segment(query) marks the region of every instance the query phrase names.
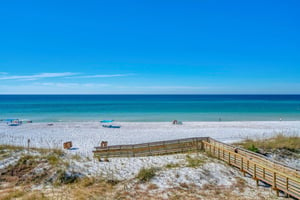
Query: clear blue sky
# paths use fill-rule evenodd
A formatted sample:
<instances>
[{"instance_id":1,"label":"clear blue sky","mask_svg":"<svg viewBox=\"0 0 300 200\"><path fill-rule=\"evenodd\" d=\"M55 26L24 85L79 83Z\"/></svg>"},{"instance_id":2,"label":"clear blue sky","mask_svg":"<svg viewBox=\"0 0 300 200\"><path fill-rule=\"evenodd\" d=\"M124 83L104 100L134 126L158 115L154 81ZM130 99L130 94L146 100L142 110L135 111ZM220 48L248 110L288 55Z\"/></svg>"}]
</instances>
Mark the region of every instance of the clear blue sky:
<instances>
[{"instance_id":1,"label":"clear blue sky","mask_svg":"<svg viewBox=\"0 0 300 200\"><path fill-rule=\"evenodd\" d=\"M300 94L300 0L254 0L248 1L238 0L234 1L228 0L219 1L213 0L185 0L113 1L66 0L32 1L0 0L0 94L62 94L134 94L256 94Z\"/></svg>"}]
</instances>

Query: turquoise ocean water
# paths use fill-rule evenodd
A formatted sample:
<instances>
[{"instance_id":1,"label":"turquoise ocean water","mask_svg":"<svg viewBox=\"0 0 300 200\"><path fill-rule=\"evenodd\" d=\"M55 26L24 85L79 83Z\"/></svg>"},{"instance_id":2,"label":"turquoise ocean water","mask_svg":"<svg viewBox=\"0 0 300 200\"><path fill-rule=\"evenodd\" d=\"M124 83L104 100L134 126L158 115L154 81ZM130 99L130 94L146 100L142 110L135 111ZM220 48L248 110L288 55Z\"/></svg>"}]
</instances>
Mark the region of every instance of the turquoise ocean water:
<instances>
[{"instance_id":1,"label":"turquoise ocean water","mask_svg":"<svg viewBox=\"0 0 300 200\"><path fill-rule=\"evenodd\" d=\"M282 119L283 120L300 120L300 95L0 95L0 119L12 118L29 119L35 122L79 121L98 121L102 119L113 119L119 121L171 121L175 119L183 121L249 121L270 121Z\"/></svg>"}]
</instances>

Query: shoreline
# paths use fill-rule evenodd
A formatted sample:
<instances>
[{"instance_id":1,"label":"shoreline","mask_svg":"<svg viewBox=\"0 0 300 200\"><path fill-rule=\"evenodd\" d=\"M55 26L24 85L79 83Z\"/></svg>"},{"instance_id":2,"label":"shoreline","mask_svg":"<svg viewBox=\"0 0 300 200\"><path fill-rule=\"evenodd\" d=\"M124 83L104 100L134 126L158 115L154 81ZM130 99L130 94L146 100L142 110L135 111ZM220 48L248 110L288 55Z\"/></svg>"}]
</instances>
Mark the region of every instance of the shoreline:
<instances>
[{"instance_id":1,"label":"shoreline","mask_svg":"<svg viewBox=\"0 0 300 200\"><path fill-rule=\"evenodd\" d=\"M37 124L59 123L102 123L99 121L104 120L111 120L109 119L115 120L111 123L168 123L172 124L173 120L176 120L185 123L233 123L238 122L236 123L261 122L299 122L300 124L300 119L293 119L263 120L224 120L222 119L221 121L217 120L182 120L178 119L168 120L160 120L162 121L156 120L147 121L149 120L142 121L138 120L116 120L112 118L107 118L95 120L88 119L86 120L82 119L74 120L50 120L40 121L29 118L31 117L26 118L22 118L22 117L18 118L14 117L15 118L1 118L0 121L0 127L2 123L3 124L6 124L5 120L8 119L17 119L21 121L32 121L32 123Z\"/></svg>"}]
</instances>

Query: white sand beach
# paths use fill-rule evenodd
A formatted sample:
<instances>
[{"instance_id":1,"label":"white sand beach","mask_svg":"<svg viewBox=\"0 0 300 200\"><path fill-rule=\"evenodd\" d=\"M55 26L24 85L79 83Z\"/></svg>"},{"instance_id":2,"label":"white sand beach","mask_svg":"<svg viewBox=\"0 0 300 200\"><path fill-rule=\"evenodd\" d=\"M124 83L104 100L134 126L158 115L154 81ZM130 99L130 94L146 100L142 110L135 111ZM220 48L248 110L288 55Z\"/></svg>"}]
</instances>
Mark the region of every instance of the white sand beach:
<instances>
[{"instance_id":1,"label":"white sand beach","mask_svg":"<svg viewBox=\"0 0 300 200\"><path fill-rule=\"evenodd\" d=\"M224 142L230 143L248 138L266 138L271 137L279 133L300 136L300 121L287 121L275 122L252 121L250 122L184 122L183 125L172 125L172 123L162 122L116 122L115 125L121 125L120 129L105 128L98 122L67 122L53 123L52 127L45 123L39 123L25 124L14 127L8 126L4 123L0 124L0 144L6 144L27 146L27 140L30 139L30 147L57 148L62 148L63 142L72 141L75 150L65 150L66 154L61 158L69 165L66 169L68 173L78 173L82 176L87 177L100 177L105 180L123 181L115 188L115 193L126 191L128 196L138 193L149 196L153 195L162 199L168 199L170 194L180 194L184 192L192 198L196 196L204 197L208 194L211 195L211 190L206 190L207 186L213 187L213 190L225 192L228 196L240 197L244 199L254 199L259 196L263 199L284 199L281 197L277 197L275 192L263 184L263 187L257 187L254 181L248 177L244 177L242 173L222 162L199 153L165 155L161 156L118 158L110 158L108 162L100 162L96 159L91 159L94 146L98 146L102 140L108 141L108 145L125 144L130 144L194 137L208 136ZM28 152L24 149L15 153L10 157L0 160L0 169L16 164L23 154ZM136 178L139 172L145 168L154 168L158 170L153 178L149 182L141 183ZM188 156L201 160L202 164L197 167L190 167L187 158ZM31 186L35 190L52 191L51 187L42 184ZM196 190L197 194L185 189L188 187ZM40 155L33 150L28 153L33 155ZM150 191L147 189L151 187L155 187Z\"/></svg>"},{"instance_id":2,"label":"white sand beach","mask_svg":"<svg viewBox=\"0 0 300 200\"><path fill-rule=\"evenodd\" d=\"M67 122L53 123L53 126L48 126L47 123L39 123L25 124L15 127L8 126L4 123L0 123L0 144L6 144L27 146L27 140L30 139L30 147L57 148L62 148L63 142L72 141L73 147L78 149L67 152L77 153L83 156L91 156L93 148L98 145L102 141L108 141L108 145L128 144L132 144L192 137L197 137L208 136L221 141L229 143L248 138L265 138L273 136L279 133L290 135L300 135L300 121L248 121L238 122L183 122L183 125L174 125L170 122L116 122L115 125L121 125L121 129L103 128L99 122Z\"/></svg>"}]
</instances>

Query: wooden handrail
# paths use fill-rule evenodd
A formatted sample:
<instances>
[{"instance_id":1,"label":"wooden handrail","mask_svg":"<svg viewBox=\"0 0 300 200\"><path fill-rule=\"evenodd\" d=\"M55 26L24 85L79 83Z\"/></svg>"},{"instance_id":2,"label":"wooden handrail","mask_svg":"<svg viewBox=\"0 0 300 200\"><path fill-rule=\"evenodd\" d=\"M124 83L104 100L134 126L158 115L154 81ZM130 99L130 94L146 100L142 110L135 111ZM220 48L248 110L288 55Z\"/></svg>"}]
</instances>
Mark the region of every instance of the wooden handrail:
<instances>
[{"instance_id":1,"label":"wooden handrail","mask_svg":"<svg viewBox=\"0 0 300 200\"><path fill-rule=\"evenodd\" d=\"M124 145L114 145L106 147L94 147L97 149L116 149L123 148L121 149L131 148L133 146L135 148L146 146L150 146L163 145L163 144L167 145L171 143L182 143L189 142L197 140L207 140L210 138L208 137L195 137L191 138L186 138L174 140L160 141L153 142L147 143L134 144Z\"/></svg>"},{"instance_id":2,"label":"wooden handrail","mask_svg":"<svg viewBox=\"0 0 300 200\"><path fill-rule=\"evenodd\" d=\"M259 160L270 167L275 168L279 170L283 171L286 173L288 173L300 179L300 173L299 169L293 168L277 161L270 159L264 156L254 152L249 151L245 149L239 148L239 154L244 154L242 155L251 156L253 160L254 158ZM229 144L226 144L224 143L211 138L209 138L208 142L212 144L216 142L217 146L221 145L225 148L234 149L236 149L236 147Z\"/></svg>"},{"instance_id":3,"label":"wooden handrail","mask_svg":"<svg viewBox=\"0 0 300 200\"><path fill-rule=\"evenodd\" d=\"M212 155L240 169L240 170L249 174L258 182L260 180L270 184L274 190L276 190L277 195L279 195L279 190L284 192L288 195L290 195L296 198L300 199L300 179L296 177L290 176L295 172L293 171L289 174L285 174L287 173L286 168L283 172L278 169L274 169L259 162L262 160L252 160L252 154L246 155L238 153L223 147L218 146L214 143L210 143L203 140L204 146L204 150L208 152ZM220 152L222 152L222 157L220 157ZM246 163L247 167L244 167L244 163Z\"/></svg>"},{"instance_id":4,"label":"wooden handrail","mask_svg":"<svg viewBox=\"0 0 300 200\"><path fill-rule=\"evenodd\" d=\"M105 147L95 147L94 155L97 157L115 157L134 156L132 157L139 156L145 156L166 154L175 153L181 153L203 149L202 140L208 141L208 137L196 137L194 138L187 138L175 140L163 141L147 143L127 145L117 145Z\"/></svg>"},{"instance_id":5,"label":"wooden handrail","mask_svg":"<svg viewBox=\"0 0 300 200\"><path fill-rule=\"evenodd\" d=\"M249 163L255 164L263 168L267 169L271 171L276 171L267 166L261 164L254 161L253 161L245 156L234 152L235 151L231 151L224 148L216 147L214 148L220 149L231 154L233 154L244 159L244 160L249 161ZM288 175L285 175L285 173L279 172L277 172L277 173L287 177L291 179L292 180L299 181L300 184L300 179L292 177ZM207 145L214 146L214 145L204 141L202 142Z\"/></svg>"},{"instance_id":6,"label":"wooden handrail","mask_svg":"<svg viewBox=\"0 0 300 200\"><path fill-rule=\"evenodd\" d=\"M262 158L263 160L267 160L267 161L272 163L274 164L278 164L284 167L288 168L292 170L295 170L296 172L300 172L300 170L284 164L275 160L268 158L266 156L250 151L246 149L239 148L239 150L248 154L252 154L254 156L258 158ZM218 141L212 138L210 138L207 140L211 143L214 142L221 145L226 146L226 147L234 149L238 147L219 141Z\"/></svg>"}]
</instances>

